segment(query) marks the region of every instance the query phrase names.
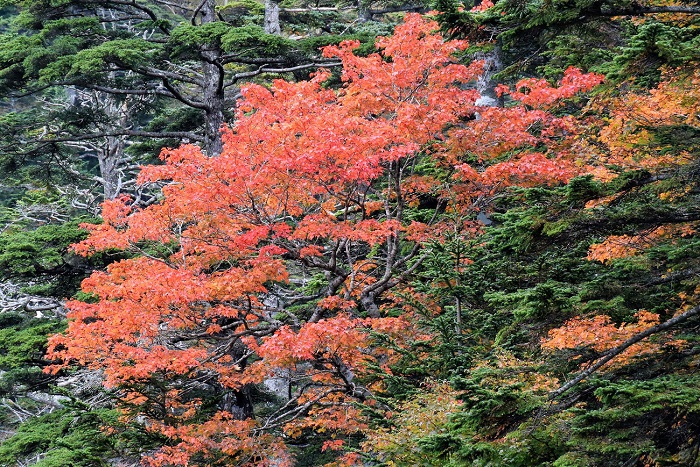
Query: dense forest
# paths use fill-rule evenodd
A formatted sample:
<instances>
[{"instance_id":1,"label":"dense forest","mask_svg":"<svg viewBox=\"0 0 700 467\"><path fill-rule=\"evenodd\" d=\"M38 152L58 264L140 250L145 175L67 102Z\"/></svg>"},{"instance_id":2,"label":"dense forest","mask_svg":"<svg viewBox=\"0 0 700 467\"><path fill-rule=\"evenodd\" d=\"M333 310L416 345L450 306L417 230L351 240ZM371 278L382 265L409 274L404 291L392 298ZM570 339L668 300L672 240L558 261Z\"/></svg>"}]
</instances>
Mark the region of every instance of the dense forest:
<instances>
[{"instance_id":1,"label":"dense forest","mask_svg":"<svg viewBox=\"0 0 700 467\"><path fill-rule=\"evenodd\" d=\"M421 0L361 0L357 2L286 0L0 0L0 466L626 466L700 465L700 101L700 4L692 0Z\"/></svg>"}]
</instances>

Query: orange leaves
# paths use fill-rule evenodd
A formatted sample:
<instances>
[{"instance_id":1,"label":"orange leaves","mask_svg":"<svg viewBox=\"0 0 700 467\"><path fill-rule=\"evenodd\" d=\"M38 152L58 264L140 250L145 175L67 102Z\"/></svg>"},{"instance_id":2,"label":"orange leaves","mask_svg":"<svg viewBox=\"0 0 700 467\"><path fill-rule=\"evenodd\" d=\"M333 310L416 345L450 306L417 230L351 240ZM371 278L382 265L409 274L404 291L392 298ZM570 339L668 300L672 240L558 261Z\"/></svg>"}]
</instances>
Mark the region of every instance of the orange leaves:
<instances>
[{"instance_id":1,"label":"orange leaves","mask_svg":"<svg viewBox=\"0 0 700 467\"><path fill-rule=\"evenodd\" d=\"M197 462L195 459L203 457L211 460L208 465L230 465L234 458L239 466L270 466L289 467L293 464L291 455L281 441L268 434L262 434L253 437L249 434L258 427L254 420L235 420L228 412L218 412L210 419L199 424L174 427L161 423L153 423L148 427L149 431L160 434L171 440L170 445L162 447L159 451L143 459L145 465L150 467L173 466L190 466Z\"/></svg>"},{"instance_id":2,"label":"orange leaves","mask_svg":"<svg viewBox=\"0 0 700 467\"><path fill-rule=\"evenodd\" d=\"M540 153L529 153L518 159L493 165L485 170L482 177L492 180L497 180L508 185L531 186L543 185L557 183L565 183L577 173L577 169L571 160L567 160L563 158L555 158L551 159Z\"/></svg>"},{"instance_id":3,"label":"orange leaves","mask_svg":"<svg viewBox=\"0 0 700 467\"><path fill-rule=\"evenodd\" d=\"M633 256L639 253L647 247L650 243L642 236L630 236L626 235L618 236L613 235L607 238L603 243L591 245L587 256L587 260L598 261L602 263L607 263L615 259L623 258Z\"/></svg>"},{"instance_id":4,"label":"orange leaves","mask_svg":"<svg viewBox=\"0 0 700 467\"><path fill-rule=\"evenodd\" d=\"M478 12L483 12L494 6L494 3L490 0L482 0L477 6L473 7L470 11L475 13Z\"/></svg>"},{"instance_id":5,"label":"orange leaves","mask_svg":"<svg viewBox=\"0 0 700 467\"><path fill-rule=\"evenodd\" d=\"M329 310L341 310L345 312L349 311L357 307L357 305L354 301L350 300L345 300L340 297L341 296L334 295L323 298L318 304L319 307Z\"/></svg>"},{"instance_id":6,"label":"orange leaves","mask_svg":"<svg viewBox=\"0 0 700 467\"><path fill-rule=\"evenodd\" d=\"M357 57L351 52L358 44L354 42L344 42L324 49L324 56L341 58L344 63L343 78L348 83L338 101L347 112L346 121L352 121L357 117L372 120L372 131L380 140L393 141L385 156L386 160L395 160L408 155L444 131L445 125L471 113L478 94L473 91L461 90L456 84L475 80L482 70L481 63L465 66L454 63L451 54L465 47L466 43L459 41L443 42L442 37L434 33L438 28L437 23L425 20L418 15L407 15L404 24L397 26L394 37L378 39L378 47L383 49L383 56L392 59L387 62L378 54L373 54L368 57Z\"/></svg>"},{"instance_id":7,"label":"orange leaves","mask_svg":"<svg viewBox=\"0 0 700 467\"><path fill-rule=\"evenodd\" d=\"M496 88L500 95L509 94L516 102L507 108L481 107L475 109L475 120L451 130L447 144L446 158L453 163L461 180L472 184L472 197L506 186L515 184L528 186L565 182L582 171L572 147L575 137L581 130L581 124L570 117L556 117L546 111L565 99L589 90L602 81L602 76L591 73L585 74L571 67L566 72L559 86L552 86L544 80L527 79L517 83L514 90L502 85ZM462 164L458 162L465 154L478 160L478 164Z\"/></svg>"},{"instance_id":8,"label":"orange leaves","mask_svg":"<svg viewBox=\"0 0 700 467\"><path fill-rule=\"evenodd\" d=\"M515 85L514 90L510 90L506 87L501 85L497 89L500 94L508 94L513 98L523 104L536 108L547 109L563 99L571 98L578 93L588 91L599 84L603 82L603 75L592 73L583 73L579 70L573 67L569 67L565 72L563 77L558 87L553 87L545 79L524 79L520 81Z\"/></svg>"},{"instance_id":9,"label":"orange leaves","mask_svg":"<svg viewBox=\"0 0 700 467\"><path fill-rule=\"evenodd\" d=\"M287 424L282 418L274 423L289 431L306 427L319 431L365 429L358 413L346 405L366 395L354 382L368 360L375 358L366 327L374 324L356 318L359 298L372 287L379 288L371 296L380 295L393 276L412 264L402 242L428 240L433 225L407 220L403 214L407 202L420 202L420 195L436 186L433 180L414 178L405 202L401 184L417 161L443 149L435 141L446 140L446 128L471 115L478 94L461 86L481 73L481 64L458 65L451 55L467 45L460 42L446 42L436 33L437 24L410 14L393 37L379 40L383 53L357 58L350 42L326 49L325 54L343 59L345 84L339 92L322 86L329 73L318 72L311 80L294 83L276 80L269 89L255 85L244 87L235 125L223 133L224 149L217 158L208 158L194 145L162 151L163 166L143 168L139 183L165 183L160 201L142 209L133 209L126 198L105 203L104 224L92 227L90 238L75 247L82 255L111 248L129 249L142 256L120 262L86 280L83 289L96 295L98 303L71 302L68 331L52 339L48 357L59 360L54 371L75 363L102 370L111 386L141 384L146 390L133 392L132 405L149 404L148 388L150 380L179 393L163 402L166 413L191 414L201 410L181 389L192 377L207 380L212 387L239 390L281 369L297 371L314 384L298 394L296 404L307 404L312 417ZM282 445L270 435L253 434L255 423L234 421L222 412L213 417L170 417L170 421L147 418L150 427L173 440L150 459L152 465L186 465L197 452L266 454L254 440L263 438L269 446ZM296 296L316 307L314 322L306 322L287 309L283 298ZM307 292L292 276L307 268L323 271L319 292ZM255 351L258 361L246 367L245 360ZM272 292L287 287L278 297ZM269 458L285 459L280 453Z\"/></svg>"},{"instance_id":10,"label":"orange leaves","mask_svg":"<svg viewBox=\"0 0 700 467\"><path fill-rule=\"evenodd\" d=\"M297 422L286 424L285 429L290 436L296 437L302 429L309 428L314 430L320 435L330 432L351 434L364 431L369 428L360 408L355 407L348 403L351 399L338 391L328 395L318 400L323 400L324 404L319 404L310 410L309 417ZM318 398L318 391L311 391L308 396L309 399L314 398ZM306 400L302 399L299 401L303 402Z\"/></svg>"},{"instance_id":11,"label":"orange leaves","mask_svg":"<svg viewBox=\"0 0 700 467\"><path fill-rule=\"evenodd\" d=\"M388 64L378 53L365 58L355 56L352 52L360 43L349 41L323 49L325 57L339 57L344 61L343 80L349 83L342 98L346 105L363 115L387 115L393 111L401 123L410 126L422 125L424 130L420 132L430 139L430 131L441 131L446 117L459 111L459 104L472 104L476 97L473 92L463 92L452 86L456 82L466 82L476 79L482 70L480 64L467 67L454 63L451 55L467 46L465 41L444 41L440 35L435 33L439 28L438 24L415 15L407 15L404 23L396 28L394 36L387 38L379 38L377 44L385 56L392 59ZM425 121L413 121L417 111L426 117ZM390 88L385 85L389 82L393 83ZM451 99L443 99L449 95Z\"/></svg>"},{"instance_id":12,"label":"orange leaves","mask_svg":"<svg viewBox=\"0 0 700 467\"><path fill-rule=\"evenodd\" d=\"M562 183L578 171L569 149L577 128L570 119L554 117L542 109L591 86L600 78L569 69L559 88L537 81L522 82L510 95L523 101L507 109L475 107L479 93L465 87L482 73L482 63L459 64L452 54L467 47L465 42L442 40L436 23L410 14L392 37L379 39L380 52L362 58L353 54L356 42L325 48L324 55L342 59L344 85L338 91L323 86L329 72L317 72L311 80L294 83L277 80L268 88L254 84L244 88L233 127L224 130L222 154L209 159L193 144L162 151L162 166L144 168L138 182L164 184L160 201L137 210L124 197L104 204L104 224L90 227L90 237L74 247L81 255L112 248L129 249L134 256L88 278L82 287L98 299L97 303L71 302L67 334L51 338L48 357L58 360L54 372L75 363L103 371L110 385L129 389L129 399L123 401L151 430L169 438L168 445L149 458L150 465L186 465L201 461L284 465L291 462L279 433L293 436L308 428L320 433L366 431L365 421L352 404L372 396L362 384L369 362L388 368L404 345L432 338L413 324L413 311L439 313L439 305L409 289L393 294L420 266L421 243L442 238L449 222L464 237L475 235L479 229L453 213L473 214L484 196L511 184ZM224 408L227 396L282 372L289 375L290 402L261 422L235 420ZM405 311L401 318L380 317L389 307ZM395 345L391 350L369 331L379 332ZM199 392L214 400L204 411ZM362 311L377 318L360 320Z\"/></svg>"},{"instance_id":13,"label":"orange leaves","mask_svg":"<svg viewBox=\"0 0 700 467\"><path fill-rule=\"evenodd\" d=\"M326 452L324 451L329 450L335 451L340 450L343 448L344 442L341 440L327 440L329 441L325 441L322 447L322 452Z\"/></svg>"},{"instance_id":14,"label":"orange leaves","mask_svg":"<svg viewBox=\"0 0 700 467\"><path fill-rule=\"evenodd\" d=\"M322 355L326 358L340 357L345 361L354 364L362 362L364 358L360 350L365 346L367 337L363 330L363 322L341 315L334 318L304 325L298 332L294 332L288 327L281 327L273 337L265 339L258 349L258 353L265 361L264 366L273 367L279 366L284 367L293 362L300 362L306 360L312 360Z\"/></svg>"},{"instance_id":15,"label":"orange leaves","mask_svg":"<svg viewBox=\"0 0 700 467\"><path fill-rule=\"evenodd\" d=\"M686 164L693 159L686 154L680 153L672 147L655 140L650 130L656 127L683 125L698 127L697 115L700 108L700 73L696 70L690 74L682 75L678 70L664 70L662 81L657 88L645 93L628 93L616 99L598 103L605 106L604 111L610 114L605 127L600 131L599 140L608 147L608 153L602 162L607 164L620 166L625 169L651 169Z\"/></svg>"},{"instance_id":16,"label":"orange leaves","mask_svg":"<svg viewBox=\"0 0 700 467\"><path fill-rule=\"evenodd\" d=\"M114 226L122 224L131 212L131 208L125 204L128 199L127 195L123 195L114 199L105 201L102 206L102 218L105 222Z\"/></svg>"},{"instance_id":17,"label":"orange leaves","mask_svg":"<svg viewBox=\"0 0 700 467\"><path fill-rule=\"evenodd\" d=\"M652 246L662 239L690 235L696 232L696 223L684 223L673 225L664 225L635 236L625 235L618 236L612 235L605 239L602 243L594 244L589 247L589 251L587 259L591 261L598 261L602 263L608 263L614 260L634 256L641 253L648 248Z\"/></svg>"},{"instance_id":18,"label":"orange leaves","mask_svg":"<svg viewBox=\"0 0 700 467\"><path fill-rule=\"evenodd\" d=\"M311 256L321 257L323 254L323 247L316 245L310 245L301 248L299 252L299 258L303 258Z\"/></svg>"},{"instance_id":19,"label":"orange leaves","mask_svg":"<svg viewBox=\"0 0 700 467\"><path fill-rule=\"evenodd\" d=\"M72 246L73 251L81 255L87 256L95 251L99 251L110 248L123 249L127 248L129 245L128 237L120 233L119 229L123 228L131 211L131 207L127 203L129 199L125 195L111 200L105 201L102 206L103 214L102 213L103 224L81 224L81 227L89 231L90 235L87 239L77 244Z\"/></svg>"},{"instance_id":20,"label":"orange leaves","mask_svg":"<svg viewBox=\"0 0 700 467\"><path fill-rule=\"evenodd\" d=\"M610 318L605 315L599 315L592 318L575 318L566 322L564 326L550 331L547 338L542 341L542 348L550 350L573 349L583 347L590 347L598 352L604 352L618 346L631 337L647 329L659 324L659 315L645 310L641 310L636 313L637 323L624 323L618 326L610 322ZM632 345L627 349L623 355L616 360L616 364L627 364L632 357L658 351L660 344L646 340ZM678 345L674 341L670 345Z\"/></svg>"},{"instance_id":21,"label":"orange leaves","mask_svg":"<svg viewBox=\"0 0 700 467\"><path fill-rule=\"evenodd\" d=\"M62 360L64 364L54 367L54 371L75 361L104 371L109 384L114 385L133 380L147 380L151 374L160 371L183 375L198 366L199 362L207 356L207 352L198 348L172 349L162 345L161 337L164 331L193 328L197 326L196 313L190 305L208 296L200 277L185 269L175 270L162 263L145 258L113 263L106 273L96 273L83 282L83 290L101 298L99 303L68 302L70 324L66 336L55 336L50 339L48 353L52 358Z\"/></svg>"},{"instance_id":22,"label":"orange leaves","mask_svg":"<svg viewBox=\"0 0 700 467\"><path fill-rule=\"evenodd\" d=\"M336 222L335 218L325 215L312 215L308 216L301 221L294 233L290 238L301 240L336 239L346 239L364 242L370 245L374 245L378 243L383 243L387 237L397 235L401 229L401 225L399 222L392 220L381 222L375 219L366 219L355 222Z\"/></svg>"}]
</instances>

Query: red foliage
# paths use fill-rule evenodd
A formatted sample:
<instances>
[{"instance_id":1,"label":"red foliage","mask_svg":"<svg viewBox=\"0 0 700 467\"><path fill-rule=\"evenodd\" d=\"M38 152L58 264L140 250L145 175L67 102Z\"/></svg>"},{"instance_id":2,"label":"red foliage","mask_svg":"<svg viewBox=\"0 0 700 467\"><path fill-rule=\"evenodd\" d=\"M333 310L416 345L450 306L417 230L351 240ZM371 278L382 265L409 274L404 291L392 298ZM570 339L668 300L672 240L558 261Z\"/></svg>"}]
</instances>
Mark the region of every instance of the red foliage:
<instances>
[{"instance_id":1,"label":"red foliage","mask_svg":"<svg viewBox=\"0 0 700 467\"><path fill-rule=\"evenodd\" d=\"M343 60L343 86L338 92L322 86L329 73L320 70L310 81L295 83L276 80L270 89L256 85L245 87L234 127L223 132L224 150L217 158L207 158L192 144L163 151L164 165L143 168L140 183L167 181L161 202L138 210L123 198L104 203L104 224L89 227L90 237L74 247L82 255L113 248L131 250L140 256L119 262L85 280L83 289L98 298L96 303L71 302L68 331L50 339L48 357L57 361L51 372L78 363L104 372L107 385L122 390L124 410L172 441L146 461L152 465L283 464L290 461L281 435L298 436L305 430L330 433L363 431L367 425L351 403L371 398L371 391L361 384L368 363L386 363L394 351L374 345L367 330L423 339L409 319L383 318L378 300L407 279L422 260L420 241L440 240L445 210L473 215L473 200L507 184L561 182L577 172L567 152L537 153L527 148L548 143L558 151L575 132L573 122L521 105L506 109L476 108L477 92L463 87L481 73L481 64L459 65L451 56L467 44L444 40L434 32L438 25L411 14L392 37L379 40L380 53L358 58L352 52L358 43L348 42L326 49L323 54ZM202 399L244 394L246 386L282 374L288 375L292 400L268 417L244 418L240 405L220 403L217 411L206 411ZM535 82L526 84L548 104L591 86L598 78L570 72L559 89ZM419 221L406 216L408 209L432 198L432 214ZM478 167L465 164L464 153L479 155ZM324 445L333 450L341 445L335 442ZM420 165L435 169L420 173Z\"/></svg>"}]
</instances>

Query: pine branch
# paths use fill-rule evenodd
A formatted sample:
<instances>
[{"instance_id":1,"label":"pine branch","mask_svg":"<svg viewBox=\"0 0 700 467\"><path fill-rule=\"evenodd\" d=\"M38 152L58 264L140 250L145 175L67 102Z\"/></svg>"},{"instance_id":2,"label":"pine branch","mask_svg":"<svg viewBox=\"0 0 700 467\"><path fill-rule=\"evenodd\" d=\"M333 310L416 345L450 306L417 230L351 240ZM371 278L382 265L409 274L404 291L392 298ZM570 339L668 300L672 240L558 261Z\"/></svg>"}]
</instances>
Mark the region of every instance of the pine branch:
<instances>
[{"instance_id":1,"label":"pine branch","mask_svg":"<svg viewBox=\"0 0 700 467\"><path fill-rule=\"evenodd\" d=\"M634 16L651 14L668 13L695 14L700 14L700 6L691 6L687 5L677 6L663 6L649 7L638 5L632 7L627 9L614 10L602 12L600 12L600 16Z\"/></svg>"}]
</instances>

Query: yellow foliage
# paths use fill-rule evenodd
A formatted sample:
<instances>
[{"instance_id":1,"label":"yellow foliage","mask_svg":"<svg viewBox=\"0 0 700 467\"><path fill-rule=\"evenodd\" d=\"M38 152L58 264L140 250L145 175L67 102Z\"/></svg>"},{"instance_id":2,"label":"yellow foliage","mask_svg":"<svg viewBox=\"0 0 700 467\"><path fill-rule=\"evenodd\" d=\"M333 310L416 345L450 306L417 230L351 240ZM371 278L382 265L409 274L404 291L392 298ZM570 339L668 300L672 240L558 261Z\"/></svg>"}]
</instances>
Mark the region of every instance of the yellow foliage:
<instances>
[{"instance_id":1,"label":"yellow foliage","mask_svg":"<svg viewBox=\"0 0 700 467\"><path fill-rule=\"evenodd\" d=\"M435 456L422 453L416 441L420 438L448 433L447 424L451 415L461 410L462 403L457 392L446 382L435 382L414 398L400 405L394 413L386 414L395 427L391 428L382 428L368 434L367 439L361 446L366 451L372 451L380 462L386 462L386 465L439 466L444 465L444 460L435 459Z\"/></svg>"}]
</instances>

